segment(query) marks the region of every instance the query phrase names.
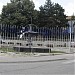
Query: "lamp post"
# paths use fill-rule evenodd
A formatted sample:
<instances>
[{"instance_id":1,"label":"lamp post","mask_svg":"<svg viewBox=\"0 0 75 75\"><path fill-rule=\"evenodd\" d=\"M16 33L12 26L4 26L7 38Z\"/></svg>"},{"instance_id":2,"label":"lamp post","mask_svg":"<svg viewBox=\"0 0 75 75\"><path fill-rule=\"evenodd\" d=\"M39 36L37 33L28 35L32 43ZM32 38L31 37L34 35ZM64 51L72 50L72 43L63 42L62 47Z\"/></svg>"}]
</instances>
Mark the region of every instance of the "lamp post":
<instances>
[{"instance_id":1,"label":"lamp post","mask_svg":"<svg viewBox=\"0 0 75 75\"><path fill-rule=\"evenodd\" d=\"M31 34L30 32L28 36L29 40L29 48L32 54L32 47L31 49L32 44L31 39ZM32 19L31 12L29 12L30 16L30 20L31 24L29 24L29 32L33 31L32 30Z\"/></svg>"},{"instance_id":2,"label":"lamp post","mask_svg":"<svg viewBox=\"0 0 75 75\"><path fill-rule=\"evenodd\" d=\"M32 54L32 50L31 45L32 45L31 40L31 33L29 33L28 36L29 48ZM32 26L31 25L33 24L29 24L29 32L33 31L32 30Z\"/></svg>"},{"instance_id":3,"label":"lamp post","mask_svg":"<svg viewBox=\"0 0 75 75\"><path fill-rule=\"evenodd\" d=\"M69 47L70 53L71 51L71 24L70 26L70 38Z\"/></svg>"},{"instance_id":4,"label":"lamp post","mask_svg":"<svg viewBox=\"0 0 75 75\"><path fill-rule=\"evenodd\" d=\"M70 30L70 39L69 48L70 52L72 52L71 49L71 41L72 37L71 39L72 34L71 36L72 30L72 20L71 18Z\"/></svg>"}]
</instances>

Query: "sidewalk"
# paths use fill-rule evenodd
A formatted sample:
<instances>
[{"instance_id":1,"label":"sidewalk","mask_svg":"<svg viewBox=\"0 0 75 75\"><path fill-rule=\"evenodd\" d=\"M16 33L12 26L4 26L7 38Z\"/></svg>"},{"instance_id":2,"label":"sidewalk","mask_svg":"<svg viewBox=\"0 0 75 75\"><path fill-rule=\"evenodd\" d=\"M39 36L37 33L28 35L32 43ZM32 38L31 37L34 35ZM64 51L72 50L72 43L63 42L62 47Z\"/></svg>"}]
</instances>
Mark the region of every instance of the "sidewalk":
<instances>
[{"instance_id":1,"label":"sidewalk","mask_svg":"<svg viewBox=\"0 0 75 75\"><path fill-rule=\"evenodd\" d=\"M0 63L26 63L37 62L41 62L52 61L63 60L70 59L70 56L74 56L71 54L63 54L61 55L44 55L46 56L42 55L44 56L38 55L39 56L33 55L35 56L31 56L23 57L25 56L20 57L16 56L17 57L13 56L0 56Z\"/></svg>"}]
</instances>

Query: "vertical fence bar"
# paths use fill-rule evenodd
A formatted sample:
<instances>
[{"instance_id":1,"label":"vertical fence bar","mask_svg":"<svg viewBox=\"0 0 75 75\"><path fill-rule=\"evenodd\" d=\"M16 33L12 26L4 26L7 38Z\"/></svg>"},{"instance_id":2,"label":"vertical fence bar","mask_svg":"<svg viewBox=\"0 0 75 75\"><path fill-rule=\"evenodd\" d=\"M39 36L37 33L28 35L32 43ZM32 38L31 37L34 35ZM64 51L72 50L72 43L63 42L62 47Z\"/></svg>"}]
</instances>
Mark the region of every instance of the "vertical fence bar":
<instances>
[{"instance_id":1,"label":"vertical fence bar","mask_svg":"<svg viewBox=\"0 0 75 75\"><path fill-rule=\"evenodd\" d=\"M51 51L50 43L51 39L50 41L51 35L51 28L49 28L49 41L48 39L49 43L49 54Z\"/></svg>"}]
</instances>

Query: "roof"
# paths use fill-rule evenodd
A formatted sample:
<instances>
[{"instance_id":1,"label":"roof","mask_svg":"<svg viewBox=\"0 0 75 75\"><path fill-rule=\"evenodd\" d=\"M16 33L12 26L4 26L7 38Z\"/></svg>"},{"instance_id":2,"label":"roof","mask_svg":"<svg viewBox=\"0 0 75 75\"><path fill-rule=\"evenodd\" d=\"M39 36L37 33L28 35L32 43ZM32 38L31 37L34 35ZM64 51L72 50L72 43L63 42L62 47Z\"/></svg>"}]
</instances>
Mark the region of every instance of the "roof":
<instances>
[{"instance_id":1,"label":"roof","mask_svg":"<svg viewBox=\"0 0 75 75\"><path fill-rule=\"evenodd\" d=\"M67 16L66 19L69 20L73 17L71 16Z\"/></svg>"}]
</instances>

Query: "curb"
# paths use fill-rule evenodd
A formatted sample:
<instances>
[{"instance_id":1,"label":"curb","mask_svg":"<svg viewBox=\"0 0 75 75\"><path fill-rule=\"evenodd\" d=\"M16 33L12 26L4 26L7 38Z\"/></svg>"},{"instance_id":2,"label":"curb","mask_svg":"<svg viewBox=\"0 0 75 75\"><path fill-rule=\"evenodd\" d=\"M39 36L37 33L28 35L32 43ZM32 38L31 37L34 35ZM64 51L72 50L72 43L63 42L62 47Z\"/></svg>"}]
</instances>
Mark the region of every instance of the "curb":
<instances>
[{"instance_id":1,"label":"curb","mask_svg":"<svg viewBox=\"0 0 75 75\"><path fill-rule=\"evenodd\" d=\"M58 59L54 59L50 60L40 60L28 61L0 61L0 63L29 63L42 62L46 62L57 61L64 60L68 60L64 58L60 59L62 58Z\"/></svg>"}]
</instances>

